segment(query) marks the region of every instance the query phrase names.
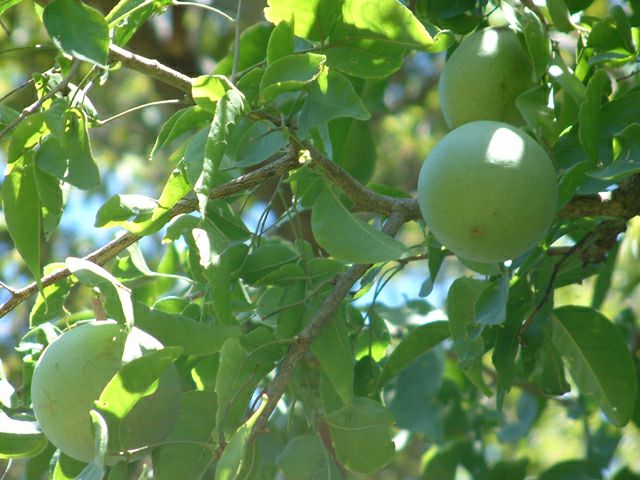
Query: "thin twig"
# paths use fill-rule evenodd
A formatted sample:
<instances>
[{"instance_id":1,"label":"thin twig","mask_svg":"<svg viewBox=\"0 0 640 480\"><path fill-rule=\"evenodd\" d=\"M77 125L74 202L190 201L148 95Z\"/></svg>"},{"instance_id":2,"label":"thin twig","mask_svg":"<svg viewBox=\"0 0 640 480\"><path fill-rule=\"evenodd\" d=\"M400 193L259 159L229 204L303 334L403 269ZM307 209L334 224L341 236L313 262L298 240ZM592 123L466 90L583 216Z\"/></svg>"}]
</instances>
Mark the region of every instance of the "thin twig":
<instances>
[{"instance_id":1,"label":"thin twig","mask_svg":"<svg viewBox=\"0 0 640 480\"><path fill-rule=\"evenodd\" d=\"M34 83L34 79L30 77L30 79L24 82L10 91L0 98L0 103L4 101L9 97L23 88L33 83Z\"/></svg>"},{"instance_id":2,"label":"thin twig","mask_svg":"<svg viewBox=\"0 0 640 480\"><path fill-rule=\"evenodd\" d=\"M521 328L519 334L519 339L521 344L524 344L524 336L530 327L532 325L536 315L540 312L548 300L553 290L554 283L562 265L577 251L585 245L593 236L595 232L590 232L584 236L581 240L567 250L560 260L555 264L542 297L528 316Z\"/></svg>"},{"instance_id":3,"label":"thin twig","mask_svg":"<svg viewBox=\"0 0 640 480\"><path fill-rule=\"evenodd\" d=\"M204 9L210 12L214 13L219 16L230 22L234 22L234 19L222 11L218 9L208 5L195 2L183 1L173 0L171 5L176 7L185 6L190 6Z\"/></svg>"},{"instance_id":4,"label":"thin twig","mask_svg":"<svg viewBox=\"0 0 640 480\"><path fill-rule=\"evenodd\" d=\"M75 59L68 73L57 86L48 93L26 108L21 112L19 116L6 126L0 133L0 139L1 139L20 123L20 122L40 109L44 103L54 97L58 93L66 89L71 79L79 69L79 61Z\"/></svg>"},{"instance_id":5,"label":"thin twig","mask_svg":"<svg viewBox=\"0 0 640 480\"><path fill-rule=\"evenodd\" d=\"M235 31L234 52L234 56L231 77L231 83L235 83L236 78L238 70L240 50L240 25L242 5L242 0L238 0L235 22Z\"/></svg>"},{"instance_id":6,"label":"thin twig","mask_svg":"<svg viewBox=\"0 0 640 480\"><path fill-rule=\"evenodd\" d=\"M96 126L102 126L112 121L122 117L126 115L149 107L162 105L177 104L183 103L183 100L179 99L171 99L169 100L165 100L147 103L145 104L136 106L126 110L106 119L102 120L96 120Z\"/></svg>"}]
</instances>

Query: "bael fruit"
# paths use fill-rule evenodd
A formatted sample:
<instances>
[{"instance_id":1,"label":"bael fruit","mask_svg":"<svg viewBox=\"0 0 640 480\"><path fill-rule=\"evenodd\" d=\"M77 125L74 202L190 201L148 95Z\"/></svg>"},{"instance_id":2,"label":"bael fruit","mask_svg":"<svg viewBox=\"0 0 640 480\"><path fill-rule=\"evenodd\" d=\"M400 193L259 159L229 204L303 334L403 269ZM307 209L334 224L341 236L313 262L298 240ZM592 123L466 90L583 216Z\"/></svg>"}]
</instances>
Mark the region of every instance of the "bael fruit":
<instances>
[{"instance_id":1,"label":"bael fruit","mask_svg":"<svg viewBox=\"0 0 640 480\"><path fill-rule=\"evenodd\" d=\"M557 195L556 172L546 151L530 137L518 129L505 123L489 121L479 121L464 125L447 134L430 152L421 169L418 186L418 199L425 222L439 241L457 255L469 260L486 263L500 262L520 256L543 238L555 214Z\"/></svg>"},{"instance_id":2,"label":"bael fruit","mask_svg":"<svg viewBox=\"0 0 640 480\"><path fill-rule=\"evenodd\" d=\"M127 334L122 325L111 320L103 321L92 321L76 326L59 337L46 348L36 364L32 380L31 393L34 412L43 432L50 442L68 456L84 462L90 462L95 456L95 443L90 411L106 385L122 366L148 352L164 348L162 344L151 336L135 327ZM140 399L129 414L122 421L116 435L110 432L109 449L106 460L108 464L117 462L116 452L144 447L161 441L171 432L179 404L180 382L175 366L171 365L161 377L157 389L151 394Z\"/></svg>"},{"instance_id":3,"label":"bael fruit","mask_svg":"<svg viewBox=\"0 0 640 480\"><path fill-rule=\"evenodd\" d=\"M501 121L516 125L522 124L523 120L514 102L520 94L534 86L532 63L527 53L520 43L515 33L507 29L488 29L476 32L464 39L445 64L439 82L439 91L440 105L447 124L452 129L472 121L488 120Z\"/></svg>"}]
</instances>

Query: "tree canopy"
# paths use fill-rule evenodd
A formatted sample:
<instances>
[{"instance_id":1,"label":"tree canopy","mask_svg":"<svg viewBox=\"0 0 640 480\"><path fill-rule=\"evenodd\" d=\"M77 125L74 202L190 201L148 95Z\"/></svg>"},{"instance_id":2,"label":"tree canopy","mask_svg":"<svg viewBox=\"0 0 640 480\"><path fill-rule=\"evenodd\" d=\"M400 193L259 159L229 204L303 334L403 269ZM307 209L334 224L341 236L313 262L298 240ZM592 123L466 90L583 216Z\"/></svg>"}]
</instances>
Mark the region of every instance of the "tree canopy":
<instances>
[{"instance_id":1,"label":"tree canopy","mask_svg":"<svg viewBox=\"0 0 640 480\"><path fill-rule=\"evenodd\" d=\"M640 326L638 322L640 175L640 1L591 0L225 0L194 2L179 0L99 0L0 0L0 158L5 162L0 229L0 458L8 479L366 479L640 479ZM106 319L117 334L91 338L84 348L64 347ZM84 428L80 459L52 428L62 428L65 440ZM46 410L69 413L69 422L44 421ZM89 406L73 403L81 395L92 397Z\"/></svg>"}]
</instances>

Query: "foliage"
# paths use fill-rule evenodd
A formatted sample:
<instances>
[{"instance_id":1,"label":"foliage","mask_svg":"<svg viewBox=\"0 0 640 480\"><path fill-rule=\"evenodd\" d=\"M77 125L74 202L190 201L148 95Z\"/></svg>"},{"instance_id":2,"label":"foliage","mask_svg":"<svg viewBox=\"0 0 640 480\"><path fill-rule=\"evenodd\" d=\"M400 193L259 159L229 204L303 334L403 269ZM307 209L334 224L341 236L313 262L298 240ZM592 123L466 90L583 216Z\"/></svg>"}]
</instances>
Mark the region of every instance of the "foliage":
<instances>
[{"instance_id":1,"label":"foliage","mask_svg":"<svg viewBox=\"0 0 640 480\"><path fill-rule=\"evenodd\" d=\"M640 3L584 0L513 1L465 0L251 0L210 4L160 0L122 0L116 5L68 0L37 1L0 0L2 27L0 85L9 92L0 105L1 154L7 165L3 182L0 272L4 286L0 316L16 333L4 348L0 385L0 458L9 460L7 478L303 479L398 478L548 479L637 478L640 419L640 347L637 302L640 195ZM414 195L421 161L447 131L435 89L443 62L473 31L511 28L531 69L511 108L521 127L554 161L559 193L553 221L541 241L519 257L494 265L456 258L426 226ZM98 454L88 465L59 453L41 432L33 412L30 390L35 365L45 348L75 323L92 318L108 318L151 334L166 347L155 356L120 369L96 399L100 413L124 420L172 363L181 377L180 409L165 439L132 451L116 452L119 462L105 468L99 454L119 432L95 409L91 417ZM488 80L464 73L464 61L450 73L480 113L475 84ZM176 34L163 44L162 33L170 23Z\"/></svg>"}]
</instances>

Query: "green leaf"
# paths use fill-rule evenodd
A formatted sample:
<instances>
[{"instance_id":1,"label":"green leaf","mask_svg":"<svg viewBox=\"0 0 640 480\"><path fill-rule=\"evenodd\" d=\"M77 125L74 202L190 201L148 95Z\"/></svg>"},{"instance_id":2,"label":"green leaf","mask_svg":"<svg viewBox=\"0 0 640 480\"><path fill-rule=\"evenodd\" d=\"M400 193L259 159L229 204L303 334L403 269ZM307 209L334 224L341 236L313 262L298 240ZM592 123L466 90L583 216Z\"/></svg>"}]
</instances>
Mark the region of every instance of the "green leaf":
<instances>
[{"instance_id":1,"label":"green leaf","mask_svg":"<svg viewBox=\"0 0 640 480\"><path fill-rule=\"evenodd\" d=\"M115 292L121 308L123 317L125 322L129 327L133 326L134 318L133 307L131 297L131 291L120 282L112 275L102 267L92 262L85 259L73 257L69 257L64 261L67 267L81 282L92 286L96 286L102 290L106 287L113 289L111 292Z\"/></svg>"},{"instance_id":2,"label":"green leaf","mask_svg":"<svg viewBox=\"0 0 640 480\"><path fill-rule=\"evenodd\" d=\"M294 437L289 441L284 449L276 458L276 463L279 468L285 475L288 480L324 480L328 479L339 478L339 474L335 466L330 459L321 440L315 435L311 435L307 434Z\"/></svg>"},{"instance_id":3,"label":"green leaf","mask_svg":"<svg viewBox=\"0 0 640 480\"><path fill-rule=\"evenodd\" d=\"M570 19L570 13L564 0L547 0L546 4L549 10L555 28L563 32L571 32L574 28L574 27Z\"/></svg>"},{"instance_id":4,"label":"green leaf","mask_svg":"<svg viewBox=\"0 0 640 480\"><path fill-rule=\"evenodd\" d=\"M225 249L218 257L217 261L212 263L207 267L206 274L212 289L212 307L216 316L217 323L224 325L237 325L238 323L233 314L231 290L237 282L237 272L240 266L246 258L248 247L243 244L235 244Z\"/></svg>"},{"instance_id":5,"label":"green leaf","mask_svg":"<svg viewBox=\"0 0 640 480\"><path fill-rule=\"evenodd\" d=\"M29 149L37 145L48 130L44 120L46 115L42 112L38 112L22 120L14 129L10 138L7 154L7 163L10 164L16 161Z\"/></svg>"},{"instance_id":6,"label":"green leaf","mask_svg":"<svg viewBox=\"0 0 640 480\"><path fill-rule=\"evenodd\" d=\"M454 281L449 290L447 298L447 311L449 318L449 324L460 366L467 377L487 396L491 395L491 391L486 385L482 377L482 371L481 358L484 353L484 341L481 335L482 326L475 323L475 313L474 308L487 284L483 281L465 277L460 277Z\"/></svg>"},{"instance_id":7,"label":"green leaf","mask_svg":"<svg viewBox=\"0 0 640 480\"><path fill-rule=\"evenodd\" d=\"M233 163L234 167L249 167L260 163L268 159L273 155L283 150L289 143L289 136L280 128L275 127L272 123L266 120L259 120L250 127L241 138L236 154L235 162Z\"/></svg>"},{"instance_id":8,"label":"green leaf","mask_svg":"<svg viewBox=\"0 0 640 480\"><path fill-rule=\"evenodd\" d=\"M240 37L240 42L238 62L238 73L255 67L266 59L268 42L274 27L263 22L259 22L251 26L243 31ZM229 53L215 66L214 73L227 76L231 75L234 61L234 54L236 50L234 41L229 48ZM288 16L287 20L292 18Z\"/></svg>"},{"instance_id":9,"label":"green leaf","mask_svg":"<svg viewBox=\"0 0 640 480\"><path fill-rule=\"evenodd\" d=\"M397 427L411 432L424 434L431 442L440 443L445 440L444 425L444 416L445 412L442 405L437 399L437 395L443 384L443 377L445 362L442 349L433 349L414 359L408 367L401 371L397 378L385 388L385 397L386 403L393 413L397 423Z\"/></svg>"},{"instance_id":10,"label":"green leaf","mask_svg":"<svg viewBox=\"0 0 640 480\"><path fill-rule=\"evenodd\" d=\"M341 202L337 194L328 188L317 198L312 211L312 230L315 238L319 245L330 253L335 258L346 262L366 264L394 260L400 258L405 252L405 248L402 243L382 233L378 230L350 213ZM335 234L340 231L340 235Z\"/></svg>"},{"instance_id":11,"label":"green leaf","mask_svg":"<svg viewBox=\"0 0 640 480\"><path fill-rule=\"evenodd\" d=\"M61 219L65 204L68 191L59 179L45 173L36 168L34 171L35 180L42 211L42 227L44 236L48 240L56 229Z\"/></svg>"},{"instance_id":12,"label":"green leaf","mask_svg":"<svg viewBox=\"0 0 640 480\"><path fill-rule=\"evenodd\" d=\"M156 480L173 480L177 479L192 480L200 480L209 466L210 458L214 445L207 445L211 440L212 433L215 429L215 415L211 414L216 410L216 397L214 393L205 391L189 391L181 394L179 413L174 427L163 445L153 450L153 467Z\"/></svg>"},{"instance_id":13,"label":"green leaf","mask_svg":"<svg viewBox=\"0 0 640 480\"><path fill-rule=\"evenodd\" d=\"M504 323L506 316L506 310L509 291L509 279L507 275L503 274L498 278L490 282L480 295L474 307L475 322L481 325L498 325Z\"/></svg>"},{"instance_id":14,"label":"green leaf","mask_svg":"<svg viewBox=\"0 0 640 480\"><path fill-rule=\"evenodd\" d=\"M550 144L555 143L559 134L558 127L554 111L549 105L549 92L547 88L542 86L537 86L520 94L516 99L516 105L528 125L532 130L536 136L544 138Z\"/></svg>"},{"instance_id":15,"label":"green leaf","mask_svg":"<svg viewBox=\"0 0 640 480\"><path fill-rule=\"evenodd\" d=\"M96 404L102 413L106 414L106 418L114 418L121 422L129 414L140 399L154 393L158 387L160 378L170 365L181 355L182 351L181 347L166 347L160 350L154 351L134 359L122 367L105 386ZM114 435L117 430L109 429Z\"/></svg>"},{"instance_id":16,"label":"green leaf","mask_svg":"<svg viewBox=\"0 0 640 480\"><path fill-rule=\"evenodd\" d=\"M227 91L233 88L233 86L226 76L220 75L203 75L192 79L192 97L198 106L210 113L215 113L217 102L225 95Z\"/></svg>"},{"instance_id":17,"label":"green leaf","mask_svg":"<svg viewBox=\"0 0 640 480\"><path fill-rule=\"evenodd\" d=\"M594 476L591 472L591 466L587 461L579 460L570 460L558 463L541 473L541 475L537 478L540 480L594 480Z\"/></svg>"},{"instance_id":18,"label":"green leaf","mask_svg":"<svg viewBox=\"0 0 640 480\"><path fill-rule=\"evenodd\" d=\"M582 83L567 66L562 58L558 55L553 57L549 71L550 77L559 84L574 101L579 105L585 100L585 88Z\"/></svg>"},{"instance_id":19,"label":"green leaf","mask_svg":"<svg viewBox=\"0 0 640 480\"><path fill-rule=\"evenodd\" d=\"M637 386L634 366L624 340L614 325L603 315L597 311L587 307L568 306L555 309L553 317L553 344L568 362L569 371L582 393L593 395L609 421L617 426L623 427L629 420L633 409Z\"/></svg>"},{"instance_id":20,"label":"green leaf","mask_svg":"<svg viewBox=\"0 0 640 480\"><path fill-rule=\"evenodd\" d=\"M332 149L332 160L365 185L371 178L375 168L377 155L375 141L370 122L357 120L352 118L341 118L330 121L328 125Z\"/></svg>"},{"instance_id":21,"label":"green leaf","mask_svg":"<svg viewBox=\"0 0 640 480\"><path fill-rule=\"evenodd\" d=\"M344 407L331 413L327 418L330 427L332 443L335 449L336 458L348 469L354 472L365 474L371 474L386 466L393 458L395 451L391 428L394 423L394 418L390 411L379 403L367 398L354 397L350 403Z\"/></svg>"},{"instance_id":22,"label":"green leaf","mask_svg":"<svg viewBox=\"0 0 640 480\"><path fill-rule=\"evenodd\" d=\"M54 0L45 7L42 19L48 33L58 48L67 54L79 59L92 63L99 66L106 67L108 62L108 52L110 43L109 34L109 27L106 21L98 11L77 0Z\"/></svg>"},{"instance_id":23,"label":"green leaf","mask_svg":"<svg viewBox=\"0 0 640 480\"><path fill-rule=\"evenodd\" d=\"M212 122L212 116L209 112L198 106L193 106L178 111L171 116L163 125L157 138L150 154L152 158L161 150L177 138L186 133L192 130L201 128L206 124Z\"/></svg>"},{"instance_id":24,"label":"green leaf","mask_svg":"<svg viewBox=\"0 0 640 480\"><path fill-rule=\"evenodd\" d=\"M182 348L185 355L202 356L210 355L219 352L226 339L233 337L238 337L241 333L240 327L232 325L222 325L210 323L203 323L181 315L172 314L149 308L143 304L136 302L134 306L136 325L158 339L165 347L172 346L178 346Z\"/></svg>"},{"instance_id":25,"label":"green leaf","mask_svg":"<svg viewBox=\"0 0 640 480\"><path fill-rule=\"evenodd\" d=\"M383 386L413 362L416 358L439 344L450 336L450 328L448 322L444 321L434 321L418 327L410 331L395 348L389 356L384 364L382 372L378 381L378 386Z\"/></svg>"},{"instance_id":26,"label":"green leaf","mask_svg":"<svg viewBox=\"0 0 640 480\"><path fill-rule=\"evenodd\" d=\"M215 478L217 480L234 480L238 479L243 466L243 462L251 435L253 426L267 405L266 396L263 396L261 405L255 413L233 434L217 464Z\"/></svg>"},{"instance_id":27,"label":"green leaf","mask_svg":"<svg viewBox=\"0 0 640 480\"><path fill-rule=\"evenodd\" d=\"M290 19L281 21L277 24L270 36L267 48L267 61L269 65L280 59L294 53L294 35L293 20L291 17Z\"/></svg>"},{"instance_id":28,"label":"green leaf","mask_svg":"<svg viewBox=\"0 0 640 480\"><path fill-rule=\"evenodd\" d=\"M101 227L110 228L115 226L119 226L130 220L137 221L143 221L149 218L156 207L158 203L153 199L144 195L134 194L116 194L109 198L98 210L96 214L95 227Z\"/></svg>"},{"instance_id":29,"label":"green leaf","mask_svg":"<svg viewBox=\"0 0 640 480\"><path fill-rule=\"evenodd\" d=\"M201 174L193 189L200 195L200 207L203 212L206 205L206 198L211 188L213 188L219 175L219 167L227 147L230 133L242 116L246 106L244 97L238 89L230 88L217 103L213 120L207 137Z\"/></svg>"},{"instance_id":30,"label":"green leaf","mask_svg":"<svg viewBox=\"0 0 640 480\"><path fill-rule=\"evenodd\" d=\"M48 442L45 436L39 429L36 422L17 420L10 417L3 412L0 412L0 458L5 459L34 457L43 450L47 446Z\"/></svg>"},{"instance_id":31,"label":"green leaf","mask_svg":"<svg viewBox=\"0 0 640 480\"><path fill-rule=\"evenodd\" d=\"M343 16L342 21L346 24L351 25L360 31L361 35L408 48L430 51L434 40L425 27L412 13L407 7L395 0L380 0L373 2L366 0L344 0L342 11Z\"/></svg>"},{"instance_id":32,"label":"green leaf","mask_svg":"<svg viewBox=\"0 0 640 480\"><path fill-rule=\"evenodd\" d=\"M105 18L109 22L109 26L114 29L113 38L113 42L121 46L125 45L147 20L153 15L162 12L170 2L170 0L155 0L151 2L144 0L120 0L111 10Z\"/></svg>"},{"instance_id":33,"label":"green leaf","mask_svg":"<svg viewBox=\"0 0 640 480\"><path fill-rule=\"evenodd\" d=\"M475 323L475 316L474 307L487 285L485 281L464 277L460 277L454 281L449 290L447 298L447 311L449 319L449 325L461 368L467 368L484 354L484 342L478 331L479 327Z\"/></svg>"},{"instance_id":34,"label":"green leaf","mask_svg":"<svg viewBox=\"0 0 640 480\"><path fill-rule=\"evenodd\" d=\"M218 402L218 408L216 412L216 423L218 431L226 438L230 437L242 423L252 395L263 374L271 370L271 365L259 365L251 359L239 340L231 338L225 341L220 353L220 362L215 386Z\"/></svg>"},{"instance_id":35,"label":"green leaf","mask_svg":"<svg viewBox=\"0 0 640 480\"><path fill-rule=\"evenodd\" d=\"M2 199L3 211L8 231L14 243L16 249L38 282L41 276L40 257L41 227L41 207L38 195L34 172L33 156L29 154L8 166L2 186Z\"/></svg>"},{"instance_id":36,"label":"green leaf","mask_svg":"<svg viewBox=\"0 0 640 480\"><path fill-rule=\"evenodd\" d=\"M79 461L60 453L60 454L54 468L52 480L75 480L78 476L86 467L87 464Z\"/></svg>"},{"instance_id":37,"label":"green leaf","mask_svg":"<svg viewBox=\"0 0 640 480\"><path fill-rule=\"evenodd\" d=\"M551 43L543 25L539 17L529 9L525 9L525 13L521 17L521 27L524 34L527 48L532 61L536 80L540 80L544 74L545 74L551 58Z\"/></svg>"},{"instance_id":38,"label":"green leaf","mask_svg":"<svg viewBox=\"0 0 640 480\"><path fill-rule=\"evenodd\" d=\"M31 328L63 316L64 314L64 304L67 298L70 288L73 284L71 277L68 277L44 288L42 292L38 293L36 300L30 312L29 319L29 325ZM46 265L43 272L45 276L57 270L65 267L64 263L55 263Z\"/></svg>"},{"instance_id":39,"label":"green leaf","mask_svg":"<svg viewBox=\"0 0 640 480\"><path fill-rule=\"evenodd\" d=\"M602 99L605 96L611 91L610 81L607 73L600 68L590 79L585 90L586 100L580 105L579 116L579 136L580 142L591 160L595 164L600 160L599 155L599 143L601 139L600 132L600 114Z\"/></svg>"},{"instance_id":40,"label":"green leaf","mask_svg":"<svg viewBox=\"0 0 640 480\"><path fill-rule=\"evenodd\" d=\"M333 70L325 68L309 88L309 92L301 112L298 133L305 138L309 129L333 119L345 117L355 118L361 120L368 120L371 116L362 101L355 92L352 84L345 76Z\"/></svg>"},{"instance_id":41,"label":"green leaf","mask_svg":"<svg viewBox=\"0 0 640 480\"><path fill-rule=\"evenodd\" d=\"M312 53L307 53L303 54L294 54L283 57L269 65L261 79L260 90L260 102L264 104L268 103L280 94L289 91L301 90L306 85L315 80L321 72L326 59L324 55Z\"/></svg>"},{"instance_id":42,"label":"green leaf","mask_svg":"<svg viewBox=\"0 0 640 480\"><path fill-rule=\"evenodd\" d=\"M0 16L7 10L12 7L20 3L23 0L1 0L0 3Z\"/></svg>"},{"instance_id":43,"label":"green leaf","mask_svg":"<svg viewBox=\"0 0 640 480\"><path fill-rule=\"evenodd\" d=\"M266 275L284 265L294 262L300 255L288 246L284 244L276 242L262 243L248 255L244 261L238 272L240 277L250 284L255 283Z\"/></svg>"},{"instance_id":44,"label":"green leaf","mask_svg":"<svg viewBox=\"0 0 640 480\"><path fill-rule=\"evenodd\" d=\"M309 40L320 41L326 39L333 29L341 14L343 0L268 0L268 6L264 12L266 19L275 24L279 24L284 21L289 22L293 17L294 31L295 35Z\"/></svg>"},{"instance_id":45,"label":"green leaf","mask_svg":"<svg viewBox=\"0 0 640 480\"><path fill-rule=\"evenodd\" d=\"M423 24L401 3L396 0L385 0L374 2L366 0L344 0L342 8L342 17L332 29L330 37L326 45L327 65L348 74L364 78L385 77L399 69L403 63L403 58L410 48L428 51L440 51L448 47L451 37L446 35L438 35L436 40L428 32Z\"/></svg>"},{"instance_id":46,"label":"green leaf","mask_svg":"<svg viewBox=\"0 0 640 480\"><path fill-rule=\"evenodd\" d=\"M349 332L345 320L343 310L340 310L322 329L311 345L311 350L317 358L323 371L327 376L345 404L349 402L353 397L354 367L354 354L349 337Z\"/></svg>"},{"instance_id":47,"label":"green leaf","mask_svg":"<svg viewBox=\"0 0 640 480\"><path fill-rule=\"evenodd\" d=\"M100 174L92 154L85 113L78 109L74 108L67 111L65 121L65 136L61 139L51 136L47 136L36 151L36 164L39 169L53 176L84 190L90 189L98 185L100 181Z\"/></svg>"},{"instance_id":48,"label":"green leaf","mask_svg":"<svg viewBox=\"0 0 640 480\"><path fill-rule=\"evenodd\" d=\"M429 449L425 455L424 461L424 465L422 473L423 477L428 479L433 478L439 480L455 480L457 466L461 459L459 444L457 441L440 446L434 446Z\"/></svg>"}]
</instances>

